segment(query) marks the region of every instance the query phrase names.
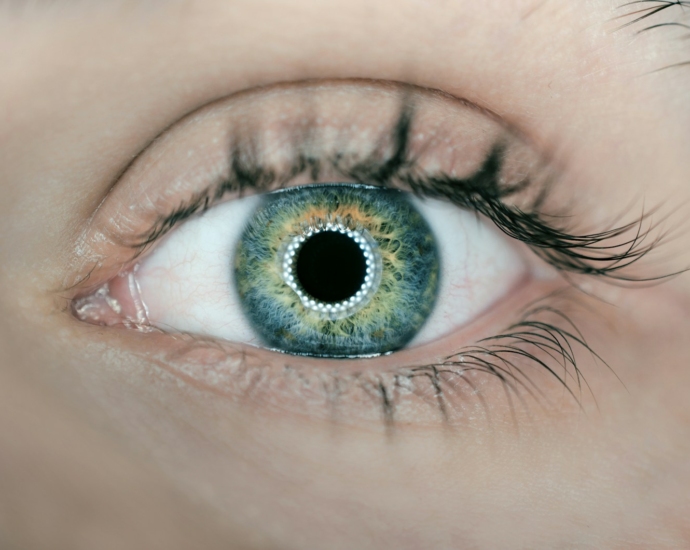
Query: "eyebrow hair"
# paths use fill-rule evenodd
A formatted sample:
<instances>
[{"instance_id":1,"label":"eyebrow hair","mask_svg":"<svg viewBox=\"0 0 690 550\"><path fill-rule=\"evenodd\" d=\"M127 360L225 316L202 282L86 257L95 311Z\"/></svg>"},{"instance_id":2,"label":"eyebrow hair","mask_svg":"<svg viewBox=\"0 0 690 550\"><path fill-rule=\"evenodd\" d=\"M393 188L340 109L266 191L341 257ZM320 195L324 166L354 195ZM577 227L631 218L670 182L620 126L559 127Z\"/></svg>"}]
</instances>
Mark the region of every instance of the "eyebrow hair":
<instances>
[{"instance_id":1,"label":"eyebrow hair","mask_svg":"<svg viewBox=\"0 0 690 550\"><path fill-rule=\"evenodd\" d=\"M688 15L684 8L690 7L690 0L630 0L619 6L620 10L627 9L627 13L620 15L615 19L629 19L616 29L617 31L636 26L641 27L634 31L636 35L662 29L666 30L679 29L690 30L690 25L681 21ZM675 68L690 66L690 60L684 60L661 67L651 72L657 72ZM681 37L687 38L688 34Z\"/></svg>"},{"instance_id":2,"label":"eyebrow hair","mask_svg":"<svg viewBox=\"0 0 690 550\"><path fill-rule=\"evenodd\" d=\"M675 7L682 8L690 6L690 1L686 0L633 0L619 6L620 9L630 8L634 11L624 14L620 18L631 17L634 19L625 23L618 28L621 29L637 24ZM678 26L690 30L690 26L676 21L651 24L637 32L640 33L658 28L673 26ZM651 5L635 10L636 6L642 6L647 4Z\"/></svg>"}]
</instances>

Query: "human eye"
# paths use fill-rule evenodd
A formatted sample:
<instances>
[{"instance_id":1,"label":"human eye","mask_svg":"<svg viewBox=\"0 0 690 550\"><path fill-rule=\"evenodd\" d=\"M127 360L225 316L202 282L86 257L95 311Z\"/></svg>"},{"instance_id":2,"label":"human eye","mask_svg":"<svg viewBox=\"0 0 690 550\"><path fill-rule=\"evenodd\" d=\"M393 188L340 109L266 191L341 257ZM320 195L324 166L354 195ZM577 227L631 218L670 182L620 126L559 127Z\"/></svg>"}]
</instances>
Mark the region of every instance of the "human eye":
<instances>
[{"instance_id":1,"label":"human eye","mask_svg":"<svg viewBox=\"0 0 690 550\"><path fill-rule=\"evenodd\" d=\"M248 91L202 108L164 133L135 161L100 208L82 240L99 263L75 294L72 309L77 318L93 324L135 329L161 349L169 364L206 384L222 386L223 391L236 396L246 392L245 381L252 369L262 374L261 396L272 400L277 385L289 386L291 399L300 399L293 385L314 392L314 380L326 380L320 400L329 404L333 385L338 386L338 404L348 408L373 391L389 417L392 402L398 417L404 416L405 401L431 400L437 417L448 421L448 410L458 411L459 379L469 393L493 381L503 393L540 398L540 380L565 388L576 403L583 398L583 384L575 353L598 357L570 318L583 278L626 280L646 278L631 270L653 247L642 238L648 229L646 217L596 233L568 233L558 167L520 132L484 109L440 93L397 84L366 82L324 82L286 85Z\"/></svg>"},{"instance_id":2,"label":"human eye","mask_svg":"<svg viewBox=\"0 0 690 550\"><path fill-rule=\"evenodd\" d=\"M360 549L687 548L689 538L688 418L690 298L687 221L690 121L684 3L516 0L512 2L228 0L49 2L0 1L0 210L0 548L152 548Z\"/></svg>"},{"instance_id":3,"label":"human eye","mask_svg":"<svg viewBox=\"0 0 690 550\"><path fill-rule=\"evenodd\" d=\"M416 201L401 191L357 184L330 184L297 186L258 197L231 200L175 230L149 258L135 265L117 287L110 286L107 296L127 305L127 310L145 312L145 322L158 327L269 347L276 351L316 357L349 358L381 355L440 338L473 318L523 277L524 267L518 254L468 212L462 212L439 201ZM138 289L133 298L130 289Z\"/></svg>"}]
</instances>

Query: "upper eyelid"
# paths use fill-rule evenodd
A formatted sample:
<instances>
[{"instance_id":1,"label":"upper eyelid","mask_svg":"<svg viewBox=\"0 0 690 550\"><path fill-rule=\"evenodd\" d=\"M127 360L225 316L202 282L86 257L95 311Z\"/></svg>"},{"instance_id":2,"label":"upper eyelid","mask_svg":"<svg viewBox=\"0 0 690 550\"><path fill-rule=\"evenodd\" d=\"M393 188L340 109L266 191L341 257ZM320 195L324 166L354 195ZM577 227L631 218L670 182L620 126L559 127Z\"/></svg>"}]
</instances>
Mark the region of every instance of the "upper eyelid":
<instances>
[{"instance_id":1,"label":"upper eyelid","mask_svg":"<svg viewBox=\"0 0 690 550\"><path fill-rule=\"evenodd\" d=\"M191 121L201 113L234 98L250 95L267 87L259 87L242 90L220 99L214 98L194 106L194 109L168 121L164 128L157 130L155 135L139 146L135 154L126 161L110 181L104 191L93 214L86 220L76 243L78 252L77 263L81 265L77 273L60 287L63 291L67 289L77 290L101 278L106 273L116 274L117 264L122 269L134 259L129 253L118 253L118 259L114 260L112 247L130 248L133 235L128 230L136 220L132 218L127 218L129 208L120 208L119 211L108 210L108 204L130 202L133 193L140 193L141 189L137 184L124 197L120 190L123 186L127 187L137 176L132 174L140 166L150 152L156 150L169 136L170 131L183 126ZM457 102L496 119L495 115L478 106L436 90L431 90L404 83L358 78L350 79L325 79L283 82L271 85L268 89L317 85L350 86L364 86L427 91ZM213 186L194 193L199 201L210 204L209 194ZM103 245L98 248L91 247L95 231L99 233L98 240ZM183 203L195 202L186 198L179 202L180 211L185 209ZM148 204L149 200L144 190L143 200ZM107 243L112 243L111 249L106 250ZM144 252L140 249L137 254ZM111 261L105 261L109 257Z\"/></svg>"},{"instance_id":2,"label":"upper eyelid","mask_svg":"<svg viewBox=\"0 0 690 550\"><path fill-rule=\"evenodd\" d=\"M459 205L473 209L486 216L508 235L528 244L535 252L549 263L565 271L603 276L619 280L649 280L659 276L645 277L628 276L624 268L636 263L658 245L658 241L651 240L645 241L645 237L656 227L648 224L648 216L643 215L631 223L618 225L614 229L591 233L568 230L562 226L563 220L574 221L567 218L550 218L541 211L542 204L552 180L551 166L546 163L545 179L536 185L532 182L525 186L502 187L490 176L488 180L480 172L467 180L441 172L427 173L416 169L413 158L407 158L409 133L416 110L408 99L413 86L398 86L397 98L399 103L398 116L388 129L388 141L396 145L388 154L367 164L367 158L362 164L366 166L363 175L351 170L348 176L363 183L373 183L366 179L373 174L384 175L375 183L386 184L396 179L414 192L444 197ZM237 181L227 177L216 184L212 184L179 202L177 207L159 214L150 229L141 233L116 235L120 242L130 248L129 256L121 265L129 263L179 222L208 208L228 191L238 191ZM239 134L234 147L225 155L232 170L241 170L245 187L255 177L263 178L260 163L254 162L242 167L241 159L252 159L251 150L252 140ZM502 199L520 197L525 189L529 191L527 201L522 200L522 207L507 203ZM468 107L497 122L492 115L475 106L461 102L462 107ZM518 139L524 139L508 125L503 123L504 132ZM265 178L266 186L285 176L274 173ZM155 149L158 143L164 143L168 133L164 132L151 146ZM182 119L182 130L186 131L186 123L192 115ZM473 178L484 178L482 186L472 182ZM291 87L309 86L315 83L290 84ZM148 148L137 157L145 159ZM251 97L252 91L246 91L241 95ZM359 82L348 82L350 86L360 86ZM329 85L338 86L338 82L331 81ZM372 85L372 81L365 81L364 85ZM385 84L390 88L394 83ZM665 272L661 277L670 276Z\"/></svg>"},{"instance_id":3,"label":"upper eyelid","mask_svg":"<svg viewBox=\"0 0 690 550\"><path fill-rule=\"evenodd\" d=\"M357 78L355 79L336 79L296 81L273 84L268 89L292 88L302 86L343 85L380 87L385 88L397 88L403 108L401 114L406 110L405 98L414 93L429 93L457 103L465 108L479 113L505 128L507 132L519 134L518 130L493 112L481 106L461 98L456 97L439 90L425 88L401 82ZM185 123L197 113L215 105L236 98L262 91L265 87L243 90L221 100L215 99L204 103L191 112L170 123L155 136L142 146L138 153L121 169L108 187L104 199L119 185L130 170L144 157L163 140L171 129ZM217 202L229 189L222 189L229 186L227 180L209 186L195 193L174 211L161 215L156 223L168 224L174 222L173 218L184 219L187 215L196 213L197 209L190 206L195 205L202 208ZM235 136L239 138L237 146L233 146L227 156L232 167L235 180L251 178L253 172L261 168L260 163L256 161L248 163L243 162L249 158L247 143L242 136ZM238 168L245 173L240 174ZM255 182L250 187L256 187Z\"/></svg>"},{"instance_id":4,"label":"upper eyelid","mask_svg":"<svg viewBox=\"0 0 690 550\"><path fill-rule=\"evenodd\" d=\"M229 177L200 191L173 211L160 216L152 229L142 235L135 247L146 246L163 235L176 224L191 215L201 213L228 193L236 191L242 192L245 188L268 190L273 186L280 187L296 176L310 170L315 176L314 168L328 164L343 176L361 183L372 183L372 176L380 184L387 184L392 181L403 164L410 165L415 161L409 155L409 135L415 113L414 101L410 99L416 93L430 93L455 102L466 108L477 112L504 128L505 132L523 139L519 131L496 114L476 104L440 91L422 88L404 83L358 79L343 81L348 84L399 87L397 93L400 102L399 115L388 131L390 142L394 144L393 150L389 156L378 160L373 157L361 160L347 167L338 159L322 157L316 158L303 153L302 148L295 154L290 168L279 174L274 171L272 166L264 166L255 151L252 136L235 135L228 155L230 170ZM318 85L323 83L306 81L278 84L270 88ZM311 132L308 128L292 139L304 138ZM234 96L247 95L260 90L249 89ZM323 81L327 84L338 84L342 81ZM159 140L162 133L151 144Z\"/></svg>"},{"instance_id":5,"label":"upper eyelid","mask_svg":"<svg viewBox=\"0 0 690 550\"><path fill-rule=\"evenodd\" d=\"M636 263L654 249L657 243L645 243L645 237L655 226L644 226L653 212L644 213L635 221L603 232L588 234L572 234L544 222L537 213L502 207L502 191L497 187L493 194L496 201L487 200L486 195L478 201L470 201L475 209L486 215L505 233L533 247L541 257L560 269L626 281L646 281L666 278L677 273L641 278L619 273ZM231 154L231 172L236 178L208 188L170 214L159 219L134 247L148 246L188 217L202 213L223 197L226 193L259 183L258 188L267 190L282 177L285 181L310 169L310 159L299 156L286 176L263 170L259 162L242 166L242 155L236 147ZM357 177L357 165L344 175L360 183L372 183L372 172L376 183L386 185L396 178L401 168L414 168L414 160L407 157L407 143L414 110L410 105L403 102L397 122L391 129L391 139L396 145L388 157L377 162L364 160L361 164L370 164L363 177ZM473 178L462 180L443 174L434 174L429 181L443 182L446 187L454 183L458 187L471 182ZM415 192L428 193L433 186L424 182L424 176L420 175L416 183ZM537 192L533 208L541 203L543 196ZM618 238L618 244L612 249L608 242ZM516 190L504 189L503 195L511 195ZM329 159L311 159L315 164ZM494 148L494 153L499 154L500 144ZM482 167L475 177L481 176ZM337 165L330 159L332 166Z\"/></svg>"}]
</instances>

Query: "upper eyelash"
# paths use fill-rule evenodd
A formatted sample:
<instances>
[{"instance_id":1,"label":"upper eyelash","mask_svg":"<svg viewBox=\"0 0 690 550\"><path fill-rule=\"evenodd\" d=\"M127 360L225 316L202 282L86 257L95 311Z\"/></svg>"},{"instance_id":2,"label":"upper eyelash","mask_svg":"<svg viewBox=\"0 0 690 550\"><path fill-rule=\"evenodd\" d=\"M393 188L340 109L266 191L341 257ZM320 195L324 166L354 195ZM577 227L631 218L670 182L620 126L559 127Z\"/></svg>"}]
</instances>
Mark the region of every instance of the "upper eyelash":
<instances>
[{"instance_id":1,"label":"upper eyelash","mask_svg":"<svg viewBox=\"0 0 690 550\"><path fill-rule=\"evenodd\" d=\"M633 282L654 281L672 276L678 273L650 276L635 276L627 274L625 270L645 257L663 241L664 234L651 239L650 234L659 226L650 222L653 211L641 214L636 221L599 232L587 234L574 234L547 222L549 216L539 211L549 190L547 184L541 188L527 211L504 201L533 185L528 179L511 185L500 184L498 177L502 166L504 145L497 143L478 171L472 177L461 179L444 173L428 174L419 172L415 159L410 157L408 146L414 112L411 105L405 101L390 136L392 150L387 156L377 149L369 157L351 164L351 160L342 156L320 159L298 151L290 167L280 173L260 163L252 145L240 140L230 153L230 176L221 183L203 190L169 214L160 217L149 230L139 237L132 245L139 253L187 218L204 212L230 192L241 194L247 189L263 192L281 187L300 174L309 173L315 181L324 164L345 177L358 183L389 186L399 183L418 195L446 199L460 207L474 211L485 216L507 235L527 245L546 262L563 272L598 276L620 281Z\"/></svg>"}]
</instances>

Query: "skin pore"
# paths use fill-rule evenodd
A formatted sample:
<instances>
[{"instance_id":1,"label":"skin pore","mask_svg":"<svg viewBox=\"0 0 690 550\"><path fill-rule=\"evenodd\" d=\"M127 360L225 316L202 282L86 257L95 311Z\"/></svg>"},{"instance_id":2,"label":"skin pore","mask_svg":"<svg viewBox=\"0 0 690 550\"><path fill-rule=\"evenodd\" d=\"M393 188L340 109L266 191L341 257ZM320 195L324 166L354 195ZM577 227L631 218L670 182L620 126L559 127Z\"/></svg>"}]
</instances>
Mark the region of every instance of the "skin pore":
<instances>
[{"instance_id":1,"label":"skin pore","mask_svg":"<svg viewBox=\"0 0 690 550\"><path fill-rule=\"evenodd\" d=\"M570 272L546 277L499 300L489 312L445 341L443 351L427 346L371 360L338 362L341 373L365 372L336 415L324 407L318 383L334 363L169 334L93 324L74 318L72 303L133 265L117 238L135 238L147 228L148 217L126 218L137 206L183 203L179 188L151 181L184 156L162 153L195 114L271 86L401 86L443 95L434 105L454 116L460 99L511 132L558 169L543 210L577 235L589 235L632 223L633 230L611 244L625 249L637 231L656 247L622 274L642 280L680 272L690 264L686 206L689 196L690 71L680 65L690 57L683 27L657 24L683 23L683 5L647 1L623 8L616 0L489 0L484 2L429 0L177 0L146 2L113 0L105 2L0 2L0 336L0 548L20 548L477 549L670 549L690 546L690 371L686 368L690 345L690 278L683 274L652 283L629 283ZM401 367L431 364L519 324L534 302L563 312L577 327L549 318L588 344L572 344L582 380L561 352L545 362L564 376L567 384L537 365L528 368L530 392L510 393L498 378L470 372L467 386L446 381L444 405L456 413L443 417L429 383L400 404L392 416L381 405L380 381L389 384ZM242 357L243 384L212 384L198 372L224 372L230 358ZM505 237L535 265L553 270L523 243ZM668 8L635 23L648 10L668 4ZM275 378L288 365L301 376Z\"/></svg>"}]
</instances>

